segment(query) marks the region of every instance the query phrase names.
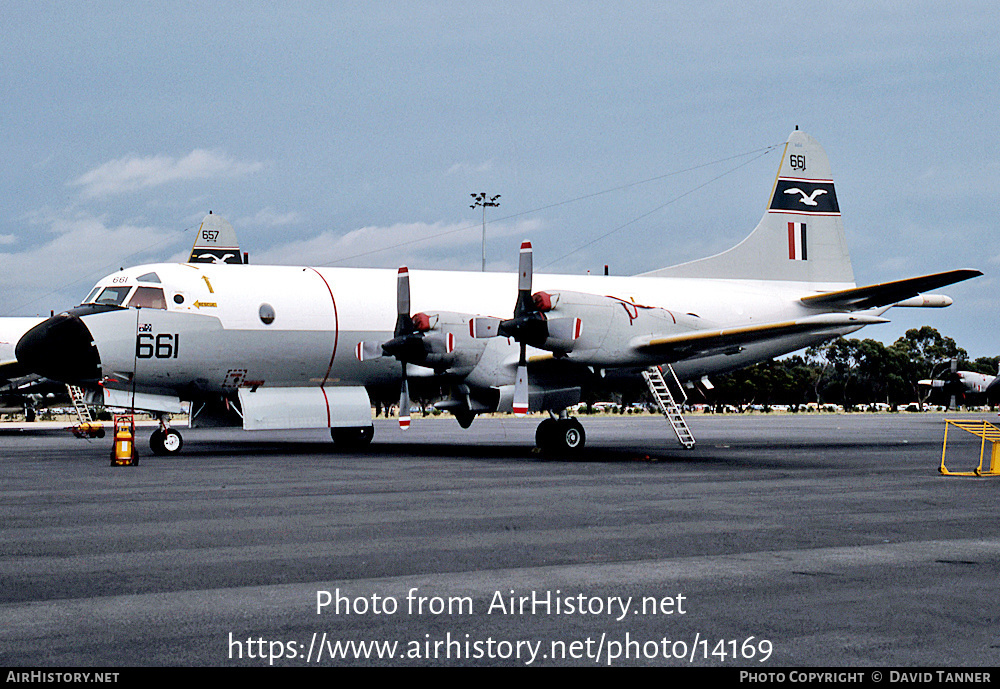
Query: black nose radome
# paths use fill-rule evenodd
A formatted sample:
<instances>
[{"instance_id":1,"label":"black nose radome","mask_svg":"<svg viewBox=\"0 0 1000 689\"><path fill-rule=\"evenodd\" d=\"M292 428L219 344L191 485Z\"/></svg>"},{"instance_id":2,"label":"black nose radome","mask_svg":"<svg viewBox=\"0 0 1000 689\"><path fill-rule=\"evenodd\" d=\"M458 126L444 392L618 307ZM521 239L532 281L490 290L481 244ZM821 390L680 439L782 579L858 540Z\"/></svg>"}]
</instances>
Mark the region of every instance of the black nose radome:
<instances>
[{"instance_id":1,"label":"black nose radome","mask_svg":"<svg viewBox=\"0 0 1000 689\"><path fill-rule=\"evenodd\" d=\"M80 384L95 383L101 378L99 354L90 331L78 316L68 313L62 313L46 320L26 332L15 347L15 354L19 363L34 373L64 383Z\"/></svg>"}]
</instances>

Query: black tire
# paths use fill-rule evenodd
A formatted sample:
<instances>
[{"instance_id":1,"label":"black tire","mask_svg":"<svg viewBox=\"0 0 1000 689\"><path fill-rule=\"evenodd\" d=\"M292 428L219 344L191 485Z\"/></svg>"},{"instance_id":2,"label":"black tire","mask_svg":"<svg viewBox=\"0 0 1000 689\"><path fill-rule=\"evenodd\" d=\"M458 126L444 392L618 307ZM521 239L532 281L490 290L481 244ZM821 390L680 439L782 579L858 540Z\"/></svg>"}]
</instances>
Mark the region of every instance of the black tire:
<instances>
[{"instance_id":1,"label":"black tire","mask_svg":"<svg viewBox=\"0 0 1000 689\"><path fill-rule=\"evenodd\" d=\"M556 419L550 418L545 418L539 425L536 430L535 439L536 447L544 451L552 450L556 442L556 435L558 432L558 423Z\"/></svg>"},{"instance_id":2,"label":"black tire","mask_svg":"<svg viewBox=\"0 0 1000 689\"><path fill-rule=\"evenodd\" d=\"M181 434L173 428L169 428L165 431L159 428L150 436L149 445L154 455L162 456L167 455L175 455L179 454L183 446L183 440Z\"/></svg>"},{"instance_id":3,"label":"black tire","mask_svg":"<svg viewBox=\"0 0 1000 689\"><path fill-rule=\"evenodd\" d=\"M339 450L357 450L366 448L371 443L374 433L374 425L363 427L331 428L331 434L335 447Z\"/></svg>"},{"instance_id":4,"label":"black tire","mask_svg":"<svg viewBox=\"0 0 1000 689\"><path fill-rule=\"evenodd\" d=\"M153 454L159 456L165 454L164 441L164 435L163 430L158 428L150 435L149 444L150 448Z\"/></svg>"}]
</instances>

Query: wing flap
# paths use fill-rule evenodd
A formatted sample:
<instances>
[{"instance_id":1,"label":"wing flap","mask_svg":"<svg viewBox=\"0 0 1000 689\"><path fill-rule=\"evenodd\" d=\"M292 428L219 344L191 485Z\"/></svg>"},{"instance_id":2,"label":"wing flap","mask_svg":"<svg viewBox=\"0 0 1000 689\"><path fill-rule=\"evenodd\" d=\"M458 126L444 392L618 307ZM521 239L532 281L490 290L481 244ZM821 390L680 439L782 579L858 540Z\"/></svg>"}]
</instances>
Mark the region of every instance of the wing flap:
<instances>
[{"instance_id":1,"label":"wing flap","mask_svg":"<svg viewBox=\"0 0 1000 689\"><path fill-rule=\"evenodd\" d=\"M850 311L863 310L889 305L914 297L926 291L935 289L982 275L979 270L962 269L890 282L813 295L801 298L801 302L808 307L827 309L842 309Z\"/></svg>"},{"instance_id":2,"label":"wing flap","mask_svg":"<svg viewBox=\"0 0 1000 689\"><path fill-rule=\"evenodd\" d=\"M845 314L823 314L794 320L712 330L697 330L679 334L662 336L648 336L632 343L635 349L647 354L661 355L668 359L676 360L697 355L704 355L783 336L807 333L834 332L838 330L888 322L888 319L874 316Z\"/></svg>"}]
</instances>

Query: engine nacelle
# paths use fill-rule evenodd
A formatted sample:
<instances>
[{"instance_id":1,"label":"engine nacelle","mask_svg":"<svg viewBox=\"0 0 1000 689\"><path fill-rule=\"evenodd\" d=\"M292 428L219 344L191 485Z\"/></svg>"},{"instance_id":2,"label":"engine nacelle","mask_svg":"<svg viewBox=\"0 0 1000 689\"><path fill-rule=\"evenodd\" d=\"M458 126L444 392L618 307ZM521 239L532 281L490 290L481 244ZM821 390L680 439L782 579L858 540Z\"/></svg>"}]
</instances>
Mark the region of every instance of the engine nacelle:
<instances>
[{"instance_id":1,"label":"engine nacelle","mask_svg":"<svg viewBox=\"0 0 1000 689\"><path fill-rule=\"evenodd\" d=\"M406 351L403 356L409 363L433 369L439 372L446 371L463 376L474 368L486 345L472 336L470 330L471 315L461 313L440 311L431 314L419 313L412 317L416 333L408 337L411 351ZM369 361L389 355L384 349L387 344L390 350L407 338L403 337L385 342L362 341L356 345L355 354L359 361Z\"/></svg>"},{"instance_id":2,"label":"engine nacelle","mask_svg":"<svg viewBox=\"0 0 1000 689\"><path fill-rule=\"evenodd\" d=\"M547 309L543 313L549 326L549 338L542 344L533 346L569 356L572 360L595 365L621 365L625 362L641 363L646 358L635 351L634 342L646 336L658 336L694 330L706 327L699 317L691 314L679 314L663 308L644 306L614 297L568 291L544 293Z\"/></svg>"}]
</instances>

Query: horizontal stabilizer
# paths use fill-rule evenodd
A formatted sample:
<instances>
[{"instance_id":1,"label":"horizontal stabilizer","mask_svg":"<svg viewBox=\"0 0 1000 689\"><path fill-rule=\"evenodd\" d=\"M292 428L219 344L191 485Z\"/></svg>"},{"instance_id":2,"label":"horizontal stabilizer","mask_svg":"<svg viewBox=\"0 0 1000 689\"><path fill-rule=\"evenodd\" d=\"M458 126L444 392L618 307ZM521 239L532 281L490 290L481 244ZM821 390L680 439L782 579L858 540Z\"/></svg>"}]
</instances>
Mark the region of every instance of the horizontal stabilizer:
<instances>
[{"instance_id":1,"label":"horizontal stabilizer","mask_svg":"<svg viewBox=\"0 0 1000 689\"><path fill-rule=\"evenodd\" d=\"M962 269L890 282L802 297L801 302L807 306L825 309L864 310L894 304L914 297L921 293L982 275L979 270Z\"/></svg>"},{"instance_id":2,"label":"horizontal stabilizer","mask_svg":"<svg viewBox=\"0 0 1000 689\"><path fill-rule=\"evenodd\" d=\"M634 348L644 353L662 356L664 361L676 361L681 359L718 353L782 336L829 331L834 334L836 330L890 322L886 318L847 314L823 314L789 321L714 330L697 330L675 335L647 337L633 343Z\"/></svg>"}]
</instances>

